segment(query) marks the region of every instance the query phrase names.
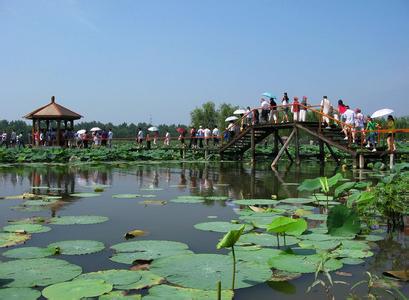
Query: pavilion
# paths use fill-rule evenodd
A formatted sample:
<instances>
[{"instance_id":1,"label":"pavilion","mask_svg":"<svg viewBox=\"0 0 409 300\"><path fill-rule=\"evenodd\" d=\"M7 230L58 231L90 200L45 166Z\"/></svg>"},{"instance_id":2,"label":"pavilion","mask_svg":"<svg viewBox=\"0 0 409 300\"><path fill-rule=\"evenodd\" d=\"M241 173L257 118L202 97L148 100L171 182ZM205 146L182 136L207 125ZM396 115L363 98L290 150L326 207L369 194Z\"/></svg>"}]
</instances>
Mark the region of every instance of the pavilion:
<instances>
[{"instance_id":1,"label":"pavilion","mask_svg":"<svg viewBox=\"0 0 409 300\"><path fill-rule=\"evenodd\" d=\"M55 102L55 98L53 95L51 98L51 102L48 104L39 108L24 116L24 118L29 119L33 121L32 130L32 135L33 137L36 130L41 131L41 129L45 129L48 131L50 128L50 122L56 121L56 145L61 146L62 137L61 133L62 127L62 122L64 127L64 132L68 130L74 131L74 120L78 120L82 117L80 114L76 113L65 107ZM42 122L45 122L44 127L42 127Z\"/></svg>"}]
</instances>

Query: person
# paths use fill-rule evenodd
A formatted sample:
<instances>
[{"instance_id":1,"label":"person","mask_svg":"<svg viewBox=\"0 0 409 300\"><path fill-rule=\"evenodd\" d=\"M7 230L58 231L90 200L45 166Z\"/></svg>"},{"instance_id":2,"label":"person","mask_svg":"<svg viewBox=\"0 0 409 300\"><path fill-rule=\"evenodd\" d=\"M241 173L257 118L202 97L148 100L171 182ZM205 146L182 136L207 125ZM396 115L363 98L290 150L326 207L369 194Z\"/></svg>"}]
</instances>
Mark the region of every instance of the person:
<instances>
[{"instance_id":1,"label":"person","mask_svg":"<svg viewBox=\"0 0 409 300\"><path fill-rule=\"evenodd\" d=\"M203 126L199 126L199 128L197 132L197 136L196 134L198 140L198 144L199 148L203 148L203 141L204 135L204 131L202 127Z\"/></svg>"},{"instance_id":2,"label":"person","mask_svg":"<svg viewBox=\"0 0 409 300\"><path fill-rule=\"evenodd\" d=\"M275 125L278 121L277 105L276 100L275 102L276 97L271 97L270 100L270 110L271 108L270 115L270 122L275 123Z\"/></svg>"},{"instance_id":3,"label":"person","mask_svg":"<svg viewBox=\"0 0 409 300\"><path fill-rule=\"evenodd\" d=\"M112 148L113 132L111 128L110 127L107 135L107 144L109 148Z\"/></svg>"},{"instance_id":4,"label":"person","mask_svg":"<svg viewBox=\"0 0 409 300\"><path fill-rule=\"evenodd\" d=\"M207 126L204 130L204 134L205 144L207 148L209 145L210 140L211 138L212 132Z\"/></svg>"},{"instance_id":5,"label":"person","mask_svg":"<svg viewBox=\"0 0 409 300\"><path fill-rule=\"evenodd\" d=\"M10 143L11 147L15 147L16 145L17 135L15 131L13 130L10 136Z\"/></svg>"},{"instance_id":6,"label":"person","mask_svg":"<svg viewBox=\"0 0 409 300\"><path fill-rule=\"evenodd\" d=\"M0 146L5 146L7 149L7 134L4 130L1 136L1 141Z\"/></svg>"},{"instance_id":7,"label":"person","mask_svg":"<svg viewBox=\"0 0 409 300\"><path fill-rule=\"evenodd\" d=\"M196 130L194 126L192 126L192 128L190 130L190 135L189 148L196 148L197 144L196 135Z\"/></svg>"},{"instance_id":8,"label":"person","mask_svg":"<svg viewBox=\"0 0 409 300\"><path fill-rule=\"evenodd\" d=\"M308 104L307 102L307 98L308 97L304 96L302 98L300 109L299 121L302 122L306 122L307 108Z\"/></svg>"},{"instance_id":9,"label":"person","mask_svg":"<svg viewBox=\"0 0 409 300\"><path fill-rule=\"evenodd\" d=\"M268 123L268 118L270 110L270 104L266 99L262 99L260 100L261 104L261 118L263 122L264 123Z\"/></svg>"},{"instance_id":10,"label":"person","mask_svg":"<svg viewBox=\"0 0 409 300\"><path fill-rule=\"evenodd\" d=\"M187 130L181 129L179 133L179 135L178 139L182 145L185 145L185 141L186 131Z\"/></svg>"},{"instance_id":11,"label":"person","mask_svg":"<svg viewBox=\"0 0 409 300\"><path fill-rule=\"evenodd\" d=\"M151 148L151 138L149 132L146 134L146 146L147 150L150 150Z\"/></svg>"},{"instance_id":12,"label":"person","mask_svg":"<svg viewBox=\"0 0 409 300\"><path fill-rule=\"evenodd\" d=\"M25 144L24 141L23 132L19 132L21 133L17 135L16 140L18 148L24 148Z\"/></svg>"},{"instance_id":13,"label":"person","mask_svg":"<svg viewBox=\"0 0 409 300\"><path fill-rule=\"evenodd\" d=\"M253 125L258 125L259 123L259 118L260 116L259 111L256 107L256 109L253 109Z\"/></svg>"},{"instance_id":14,"label":"person","mask_svg":"<svg viewBox=\"0 0 409 300\"><path fill-rule=\"evenodd\" d=\"M40 144L40 134L39 130L35 130L37 131L34 131L34 136L33 141L34 139L34 144L37 148Z\"/></svg>"},{"instance_id":15,"label":"person","mask_svg":"<svg viewBox=\"0 0 409 300\"><path fill-rule=\"evenodd\" d=\"M289 98L287 92L284 92L281 102L282 107L281 109L283 113L283 118L281 122L281 123L288 122L289 122L288 113L289 115Z\"/></svg>"},{"instance_id":16,"label":"person","mask_svg":"<svg viewBox=\"0 0 409 300\"><path fill-rule=\"evenodd\" d=\"M361 137L361 142L363 143L365 139L364 122L364 116L361 112L361 109L357 108L355 111L355 132L361 134L360 139Z\"/></svg>"},{"instance_id":17,"label":"person","mask_svg":"<svg viewBox=\"0 0 409 300\"><path fill-rule=\"evenodd\" d=\"M235 135L235 126L234 121L230 121L228 127L225 129L228 131L229 141L233 139Z\"/></svg>"},{"instance_id":18,"label":"person","mask_svg":"<svg viewBox=\"0 0 409 300\"><path fill-rule=\"evenodd\" d=\"M355 124L355 112L348 106L345 107L347 108L346 110L342 116L345 118L345 122L346 126L345 126L343 131L344 131L345 136L344 140L348 140L351 135L353 143L355 140L355 132L354 128Z\"/></svg>"},{"instance_id":19,"label":"person","mask_svg":"<svg viewBox=\"0 0 409 300\"><path fill-rule=\"evenodd\" d=\"M298 97L294 97L293 99L292 110L293 114L293 118L294 122L298 122L299 120L300 105L298 99Z\"/></svg>"},{"instance_id":20,"label":"person","mask_svg":"<svg viewBox=\"0 0 409 300\"><path fill-rule=\"evenodd\" d=\"M212 132L213 140L213 144L214 146L218 146L219 144L219 137L220 133L218 127L217 129L217 125L213 130Z\"/></svg>"},{"instance_id":21,"label":"person","mask_svg":"<svg viewBox=\"0 0 409 300\"><path fill-rule=\"evenodd\" d=\"M169 132L167 131L165 135L164 141L164 145L168 146L170 145L170 141L171 137Z\"/></svg>"},{"instance_id":22,"label":"person","mask_svg":"<svg viewBox=\"0 0 409 300\"><path fill-rule=\"evenodd\" d=\"M157 141L159 137L159 132L158 131L154 131L153 136L153 144L156 145L157 143Z\"/></svg>"},{"instance_id":23,"label":"person","mask_svg":"<svg viewBox=\"0 0 409 300\"><path fill-rule=\"evenodd\" d=\"M396 146L394 140L395 135L394 131L396 128L395 121L392 115L388 115L387 120L386 127L388 131L387 138L388 151L392 152L396 151Z\"/></svg>"},{"instance_id":24,"label":"person","mask_svg":"<svg viewBox=\"0 0 409 300\"><path fill-rule=\"evenodd\" d=\"M107 146L108 134L108 133L105 128L102 132L101 137L101 145L103 146Z\"/></svg>"},{"instance_id":25,"label":"person","mask_svg":"<svg viewBox=\"0 0 409 300\"><path fill-rule=\"evenodd\" d=\"M369 116L367 116L367 123L366 128L368 137L367 142L366 148L368 148L372 147L372 152L376 152L376 138L377 134L376 129L378 128L378 124Z\"/></svg>"},{"instance_id":26,"label":"person","mask_svg":"<svg viewBox=\"0 0 409 300\"><path fill-rule=\"evenodd\" d=\"M144 134L141 128L138 128L137 139L137 144L138 142L139 146L142 146L143 141L144 137Z\"/></svg>"},{"instance_id":27,"label":"person","mask_svg":"<svg viewBox=\"0 0 409 300\"><path fill-rule=\"evenodd\" d=\"M249 105L246 110L245 117L246 115L246 118L247 126L251 126L252 125L253 113Z\"/></svg>"},{"instance_id":28,"label":"person","mask_svg":"<svg viewBox=\"0 0 409 300\"><path fill-rule=\"evenodd\" d=\"M330 128L330 120L328 116L330 111L331 105L331 104L327 96L323 96L323 98L320 105L321 107L321 111L323 114L322 121L324 124L325 125Z\"/></svg>"}]
</instances>

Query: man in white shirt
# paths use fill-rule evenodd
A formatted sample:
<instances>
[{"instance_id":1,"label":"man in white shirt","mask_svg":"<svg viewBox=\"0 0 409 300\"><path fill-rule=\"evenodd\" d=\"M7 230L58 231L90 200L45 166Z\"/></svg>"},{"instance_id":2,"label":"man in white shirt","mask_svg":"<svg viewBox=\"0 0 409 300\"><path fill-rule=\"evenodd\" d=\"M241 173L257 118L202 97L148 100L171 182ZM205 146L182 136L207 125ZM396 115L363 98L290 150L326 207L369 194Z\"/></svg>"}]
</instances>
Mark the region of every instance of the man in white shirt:
<instances>
[{"instance_id":1,"label":"man in white shirt","mask_svg":"<svg viewBox=\"0 0 409 300\"><path fill-rule=\"evenodd\" d=\"M356 116L354 111L348 106L345 108L347 108L345 112L342 115L342 116L345 120L346 126L344 126L344 132L345 136L344 140L348 140L349 138L349 136L351 133L352 141L355 141L355 120Z\"/></svg>"},{"instance_id":2,"label":"man in white shirt","mask_svg":"<svg viewBox=\"0 0 409 300\"><path fill-rule=\"evenodd\" d=\"M211 138L212 132L207 126L204 130L204 134L205 142L206 146L209 146L209 142Z\"/></svg>"},{"instance_id":3,"label":"man in white shirt","mask_svg":"<svg viewBox=\"0 0 409 300\"><path fill-rule=\"evenodd\" d=\"M213 129L212 134L213 138L213 142L214 146L220 145L219 144L219 137L220 133L218 128L217 127L217 126Z\"/></svg>"},{"instance_id":4,"label":"man in white shirt","mask_svg":"<svg viewBox=\"0 0 409 300\"><path fill-rule=\"evenodd\" d=\"M111 148L112 148L112 144L113 134L112 130L110 127L108 134L107 139L108 137L108 147Z\"/></svg>"},{"instance_id":5,"label":"man in white shirt","mask_svg":"<svg viewBox=\"0 0 409 300\"><path fill-rule=\"evenodd\" d=\"M144 134L141 128L138 128L137 140L138 144L142 146L143 141L144 137Z\"/></svg>"},{"instance_id":6,"label":"man in white shirt","mask_svg":"<svg viewBox=\"0 0 409 300\"><path fill-rule=\"evenodd\" d=\"M321 112L325 115L323 115L322 120L328 127L330 124L330 120L328 116L330 111L331 105L331 104L327 96L323 96L323 98L320 105L321 105Z\"/></svg>"},{"instance_id":7,"label":"man in white shirt","mask_svg":"<svg viewBox=\"0 0 409 300\"><path fill-rule=\"evenodd\" d=\"M261 118L264 123L267 123L268 121L269 114L270 110L270 104L266 99L262 99L261 102L261 107L262 111L261 114Z\"/></svg>"}]
</instances>

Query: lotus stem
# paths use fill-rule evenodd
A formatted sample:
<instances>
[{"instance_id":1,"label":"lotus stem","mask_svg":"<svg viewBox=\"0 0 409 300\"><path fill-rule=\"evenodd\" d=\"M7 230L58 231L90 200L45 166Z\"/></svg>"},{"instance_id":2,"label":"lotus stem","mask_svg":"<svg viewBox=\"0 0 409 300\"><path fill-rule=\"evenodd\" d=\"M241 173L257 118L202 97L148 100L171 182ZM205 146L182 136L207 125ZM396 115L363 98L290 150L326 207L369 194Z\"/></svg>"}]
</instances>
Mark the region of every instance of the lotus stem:
<instances>
[{"instance_id":1,"label":"lotus stem","mask_svg":"<svg viewBox=\"0 0 409 300\"><path fill-rule=\"evenodd\" d=\"M233 266L232 283L232 290L234 291L235 284L235 280L236 266L236 260L234 246L232 246L232 250L233 262Z\"/></svg>"},{"instance_id":2,"label":"lotus stem","mask_svg":"<svg viewBox=\"0 0 409 300\"><path fill-rule=\"evenodd\" d=\"M286 248L286 235L284 231L283 235L284 241L284 245Z\"/></svg>"},{"instance_id":3,"label":"lotus stem","mask_svg":"<svg viewBox=\"0 0 409 300\"><path fill-rule=\"evenodd\" d=\"M221 282L220 279L217 283L217 300L221 300Z\"/></svg>"},{"instance_id":4,"label":"lotus stem","mask_svg":"<svg viewBox=\"0 0 409 300\"><path fill-rule=\"evenodd\" d=\"M280 248L279 234L277 233L276 232L277 242L278 248Z\"/></svg>"}]
</instances>

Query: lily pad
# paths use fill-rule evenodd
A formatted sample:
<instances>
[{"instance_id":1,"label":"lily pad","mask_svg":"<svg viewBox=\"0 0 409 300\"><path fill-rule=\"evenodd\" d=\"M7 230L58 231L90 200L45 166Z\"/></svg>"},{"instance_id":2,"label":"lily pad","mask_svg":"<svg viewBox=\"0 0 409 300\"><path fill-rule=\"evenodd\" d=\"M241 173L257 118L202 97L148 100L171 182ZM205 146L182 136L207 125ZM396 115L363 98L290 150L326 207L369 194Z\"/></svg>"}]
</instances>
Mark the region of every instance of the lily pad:
<instances>
[{"instance_id":1,"label":"lily pad","mask_svg":"<svg viewBox=\"0 0 409 300\"><path fill-rule=\"evenodd\" d=\"M346 257L347 258L342 258L341 261L343 264L350 265L357 265L365 263L366 262L362 259L358 258L354 258Z\"/></svg>"},{"instance_id":2,"label":"lily pad","mask_svg":"<svg viewBox=\"0 0 409 300\"><path fill-rule=\"evenodd\" d=\"M319 221L326 221L328 216L329 215L323 214L308 214L310 215L306 215L305 217L310 220Z\"/></svg>"},{"instance_id":3,"label":"lily pad","mask_svg":"<svg viewBox=\"0 0 409 300\"><path fill-rule=\"evenodd\" d=\"M269 281L277 282L288 281L296 279L302 276L302 274L301 273L297 273L289 272L278 270L273 270L273 272L272 276Z\"/></svg>"},{"instance_id":4,"label":"lily pad","mask_svg":"<svg viewBox=\"0 0 409 300\"><path fill-rule=\"evenodd\" d=\"M31 238L31 235L27 234L13 233L0 232L0 248L4 247L8 247L23 243Z\"/></svg>"},{"instance_id":5,"label":"lily pad","mask_svg":"<svg viewBox=\"0 0 409 300\"><path fill-rule=\"evenodd\" d=\"M166 202L168 201L160 200L143 200L145 201L139 202L139 204L148 205L158 205L162 206L168 203Z\"/></svg>"},{"instance_id":6,"label":"lily pad","mask_svg":"<svg viewBox=\"0 0 409 300\"><path fill-rule=\"evenodd\" d=\"M152 263L150 270L155 273L164 277L171 283L185 287L212 290L216 288L216 282L220 279L223 289L230 288L232 280L232 260L228 255L210 254L187 254L170 257L167 257L156 260ZM271 276L271 271L267 265L247 262L238 262L236 272L236 288L243 288L252 286L267 281Z\"/></svg>"},{"instance_id":7,"label":"lily pad","mask_svg":"<svg viewBox=\"0 0 409 300\"><path fill-rule=\"evenodd\" d=\"M276 200L268 199L244 199L240 200L234 200L233 203L237 205L276 205L278 202Z\"/></svg>"},{"instance_id":8,"label":"lily pad","mask_svg":"<svg viewBox=\"0 0 409 300\"><path fill-rule=\"evenodd\" d=\"M316 254L312 255L281 254L277 256L272 257L269 261L270 266L276 269L289 272L300 273L314 273L321 262L321 256ZM336 259L330 259L324 263L324 267L329 271L333 271L342 268L342 262Z\"/></svg>"},{"instance_id":9,"label":"lily pad","mask_svg":"<svg viewBox=\"0 0 409 300\"><path fill-rule=\"evenodd\" d=\"M129 284L125 285L115 285L115 288L121 290L137 290L150 287L161 284L164 280L164 278L157 275L150 271L132 271L137 273L141 276L140 280L134 283Z\"/></svg>"},{"instance_id":10,"label":"lily pad","mask_svg":"<svg viewBox=\"0 0 409 300\"><path fill-rule=\"evenodd\" d=\"M176 203L193 204L198 203L202 203L206 200L202 199L194 199L180 198L176 198L178 199L173 199L169 201L171 202Z\"/></svg>"},{"instance_id":11,"label":"lily pad","mask_svg":"<svg viewBox=\"0 0 409 300\"><path fill-rule=\"evenodd\" d=\"M111 198L124 199L132 199L137 198L142 196L139 194L116 194L111 196L113 197Z\"/></svg>"},{"instance_id":12,"label":"lily pad","mask_svg":"<svg viewBox=\"0 0 409 300\"><path fill-rule=\"evenodd\" d=\"M135 294L129 295L125 292L121 291L110 291L112 292L99 296L98 300L123 300L121 299L130 300L140 300L142 299L142 295L138 294Z\"/></svg>"},{"instance_id":13,"label":"lily pad","mask_svg":"<svg viewBox=\"0 0 409 300\"><path fill-rule=\"evenodd\" d=\"M369 241L374 242L384 240L384 237L379 235L365 235L361 237L364 237L366 241Z\"/></svg>"},{"instance_id":14,"label":"lily pad","mask_svg":"<svg viewBox=\"0 0 409 300\"><path fill-rule=\"evenodd\" d=\"M357 214L352 210L345 206L341 205L332 208L329 212L327 220L327 225L329 234L335 236L354 236L361 230L361 226L359 218Z\"/></svg>"},{"instance_id":15,"label":"lily pad","mask_svg":"<svg viewBox=\"0 0 409 300\"><path fill-rule=\"evenodd\" d=\"M193 226L197 229L205 231L211 231L215 232L226 233L230 231L231 230L239 230L242 225L243 224L235 224L227 222L219 221L214 221L216 222L211 222L199 223ZM252 230L253 226L246 224L244 231L246 232Z\"/></svg>"},{"instance_id":16,"label":"lily pad","mask_svg":"<svg viewBox=\"0 0 409 300\"><path fill-rule=\"evenodd\" d=\"M224 201L229 199L229 197L225 196L208 196L207 195L206 200L217 201Z\"/></svg>"},{"instance_id":17,"label":"lily pad","mask_svg":"<svg viewBox=\"0 0 409 300\"><path fill-rule=\"evenodd\" d=\"M204 290L178 287L166 285L159 285L161 286L156 286L150 289L148 295L143 297L143 299L148 300L176 299L186 299L186 300L190 299L211 300L217 299L217 291ZM233 297L233 292L229 290L222 290L221 293L221 300L231 300Z\"/></svg>"},{"instance_id":18,"label":"lily pad","mask_svg":"<svg viewBox=\"0 0 409 300\"><path fill-rule=\"evenodd\" d=\"M35 259L22 259L3 262L0 269L0 278L13 280L5 286L12 287L23 287L46 286L52 284L69 280L79 275L82 271L81 267L67 262L63 260L48 258L39 258Z\"/></svg>"},{"instance_id":19,"label":"lily pad","mask_svg":"<svg viewBox=\"0 0 409 300\"><path fill-rule=\"evenodd\" d=\"M8 223L11 224L42 224L46 222L46 219L43 217L29 217L31 218L26 218L14 220L9 220Z\"/></svg>"},{"instance_id":20,"label":"lily pad","mask_svg":"<svg viewBox=\"0 0 409 300\"><path fill-rule=\"evenodd\" d=\"M68 240L64 241L61 241L53 243L48 245L48 247L57 247L60 249L60 253L66 255L79 255L95 253L103 250L105 247L103 243L98 241L88 240Z\"/></svg>"},{"instance_id":21,"label":"lily pad","mask_svg":"<svg viewBox=\"0 0 409 300\"><path fill-rule=\"evenodd\" d=\"M5 289L0 289L0 299L15 300L23 300L21 299L28 300L34 300L38 299L41 295L42 294L38 291L30 288L3 288Z\"/></svg>"},{"instance_id":22,"label":"lily pad","mask_svg":"<svg viewBox=\"0 0 409 300\"><path fill-rule=\"evenodd\" d=\"M180 195L182 196L178 196L177 199L187 199L200 200L204 200L205 198L205 196L201 196L189 195Z\"/></svg>"},{"instance_id":23,"label":"lily pad","mask_svg":"<svg viewBox=\"0 0 409 300\"><path fill-rule=\"evenodd\" d=\"M277 255L281 255L282 251L277 249L263 248L258 249L254 250L246 250L246 247L235 247L235 253L237 262L238 261L249 262L263 264L268 264L268 260L272 257ZM232 255L232 252L229 252L229 255Z\"/></svg>"},{"instance_id":24,"label":"lily pad","mask_svg":"<svg viewBox=\"0 0 409 300\"><path fill-rule=\"evenodd\" d=\"M278 246L277 237L274 235L262 233L249 233L241 236L240 241L242 243L248 243L269 247L276 247ZM299 239L296 238L291 236L286 236L285 239L285 244L284 241L284 237L280 236L279 239L280 246L285 245L290 246L298 243Z\"/></svg>"},{"instance_id":25,"label":"lily pad","mask_svg":"<svg viewBox=\"0 0 409 300\"><path fill-rule=\"evenodd\" d=\"M10 258L24 259L35 258L43 258L49 256L55 255L58 252L56 248L52 247L45 248L35 247L21 247L23 248L18 248L9 250L3 253L3 256Z\"/></svg>"},{"instance_id":26,"label":"lily pad","mask_svg":"<svg viewBox=\"0 0 409 300\"><path fill-rule=\"evenodd\" d=\"M142 276L139 271L122 270L118 270L112 269L114 270L107 270L94 272L90 273L86 273L79 276L76 280L93 279L98 279L103 280L111 284L116 288L117 285L127 285L135 283L141 280Z\"/></svg>"},{"instance_id":27,"label":"lily pad","mask_svg":"<svg viewBox=\"0 0 409 300\"><path fill-rule=\"evenodd\" d=\"M51 230L51 228L49 227L38 224L17 224L13 225L10 225L3 227L3 231L7 232L24 233L40 233L47 232Z\"/></svg>"},{"instance_id":28,"label":"lily pad","mask_svg":"<svg viewBox=\"0 0 409 300\"><path fill-rule=\"evenodd\" d=\"M66 300L79 299L91 297L96 297L102 295L111 291L113 287L112 285L102 280L82 280L78 279L73 281L54 284L45 288L42 292L43 296L51 300Z\"/></svg>"},{"instance_id":29,"label":"lily pad","mask_svg":"<svg viewBox=\"0 0 409 300\"><path fill-rule=\"evenodd\" d=\"M334 249L340 245L340 241L336 240L318 241L311 241L305 240L301 242L300 241L299 245L301 248L310 249L315 249L321 251L325 250L329 250Z\"/></svg>"},{"instance_id":30,"label":"lily pad","mask_svg":"<svg viewBox=\"0 0 409 300\"><path fill-rule=\"evenodd\" d=\"M45 206L54 204L60 200L53 199L49 199L51 200L28 200L23 203L22 204L22 205L27 206Z\"/></svg>"},{"instance_id":31,"label":"lily pad","mask_svg":"<svg viewBox=\"0 0 409 300\"><path fill-rule=\"evenodd\" d=\"M314 202L314 200L313 199L303 198L289 198L278 201L281 203L292 204L305 204Z\"/></svg>"},{"instance_id":32,"label":"lily pad","mask_svg":"<svg viewBox=\"0 0 409 300\"><path fill-rule=\"evenodd\" d=\"M62 225L84 225L102 223L108 221L108 218L104 216L96 216L85 215L81 216L63 216L51 218L50 221L51 224Z\"/></svg>"},{"instance_id":33,"label":"lily pad","mask_svg":"<svg viewBox=\"0 0 409 300\"><path fill-rule=\"evenodd\" d=\"M72 197L89 198L93 197L97 197L101 195L101 193L89 193L83 192L85 193L74 193L69 195Z\"/></svg>"}]
</instances>

